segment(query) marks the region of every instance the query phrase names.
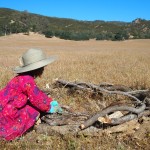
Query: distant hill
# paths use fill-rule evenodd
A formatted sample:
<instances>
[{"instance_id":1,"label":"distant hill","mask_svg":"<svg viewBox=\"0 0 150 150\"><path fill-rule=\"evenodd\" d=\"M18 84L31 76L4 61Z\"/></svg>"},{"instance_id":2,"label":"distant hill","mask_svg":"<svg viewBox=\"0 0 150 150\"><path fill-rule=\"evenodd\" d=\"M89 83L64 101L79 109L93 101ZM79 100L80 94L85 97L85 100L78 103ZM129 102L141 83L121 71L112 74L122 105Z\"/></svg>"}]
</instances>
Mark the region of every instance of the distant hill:
<instances>
[{"instance_id":1,"label":"distant hill","mask_svg":"<svg viewBox=\"0 0 150 150\"><path fill-rule=\"evenodd\" d=\"M60 18L43 16L41 15L30 13L28 11L24 11L22 12L6 8L0 8L0 36L6 35L14 33L22 33L27 34L30 32L34 32L38 33L43 34L47 37L50 38L54 36L64 39L75 40L87 40L91 39L102 40L115 40L136 39L149 39L150 37L150 20L146 20L138 18L132 21L133 22L107 21L100 20L90 21L82 21L71 19Z\"/></svg>"}]
</instances>

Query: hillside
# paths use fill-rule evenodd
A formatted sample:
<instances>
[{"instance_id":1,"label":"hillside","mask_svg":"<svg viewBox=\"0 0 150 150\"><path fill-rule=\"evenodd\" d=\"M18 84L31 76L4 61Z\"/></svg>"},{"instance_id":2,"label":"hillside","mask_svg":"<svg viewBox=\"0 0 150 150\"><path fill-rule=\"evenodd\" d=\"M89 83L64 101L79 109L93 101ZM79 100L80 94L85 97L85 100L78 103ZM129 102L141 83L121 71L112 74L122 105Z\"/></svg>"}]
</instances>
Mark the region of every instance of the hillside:
<instances>
[{"instance_id":1,"label":"hillside","mask_svg":"<svg viewBox=\"0 0 150 150\"><path fill-rule=\"evenodd\" d=\"M64 39L75 40L87 40L91 39L102 40L119 40L132 39L149 39L150 37L150 20L136 19L131 22L115 22L117 21L108 22L100 20L92 21L82 21L70 19L51 17L44 16L36 14L30 13L28 11L24 11L22 12L6 8L0 8L0 36L6 35L14 33L19 33L23 32L23 33L27 34L30 32L37 32L41 34L44 34L45 36L50 38L54 36L57 37Z\"/></svg>"}]
</instances>

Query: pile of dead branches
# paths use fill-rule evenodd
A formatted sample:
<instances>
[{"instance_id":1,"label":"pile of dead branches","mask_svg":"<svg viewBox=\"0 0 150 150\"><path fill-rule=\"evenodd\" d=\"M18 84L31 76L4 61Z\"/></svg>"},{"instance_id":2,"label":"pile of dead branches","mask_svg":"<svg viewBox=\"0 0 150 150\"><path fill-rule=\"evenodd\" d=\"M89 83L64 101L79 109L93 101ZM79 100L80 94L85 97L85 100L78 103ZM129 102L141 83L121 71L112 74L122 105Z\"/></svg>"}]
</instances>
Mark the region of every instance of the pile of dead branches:
<instances>
[{"instance_id":1,"label":"pile of dead branches","mask_svg":"<svg viewBox=\"0 0 150 150\"><path fill-rule=\"evenodd\" d=\"M99 124L98 128L101 125L113 126L122 124L130 121L136 119L138 119L144 116L150 116L150 91L149 89L141 90L132 90L131 88L121 85L116 85L105 83L104 83L97 85L89 83L77 82L70 82L62 80L56 80L55 86L59 88L66 88L76 90L89 91L94 93L96 92L101 94L116 95L122 95L127 97L131 99L132 105L128 105L124 103L118 104L113 104L107 107L93 115L86 114L77 112L79 113L72 112L68 106L61 106L64 110L63 114L52 114L54 115L47 114L43 116L42 116L41 120L54 128L56 128L53 126L57 126L57 132L58 130L58 125L59 127L60 125L62 130L62 126L68 125L67 130L76 132L87 128L93 126L97 127L98 122ZM66 130L62 132L67 132Z\"/></svg>"},{"instance_id":2,"label":"pile of dead branches","mask_svg":"<svg viewBox=\"0 0 150 150\"><path fill-rule=\"evenodd\" d=\"M106 93L110 95L116 94L118 95L122 95L126 96L132 100L133 100L133 103L134 107L128 106L125 104L114 104L108 107L103 109L103 110L92 116L91 116L82 124L80 126L81 129L84 129L92 125L97 121L107 124L114 125L122 124L123 123L132 120L136 118L139 118L143 116L149 116L150 114L150 91L149 89L143 90L132 90L131 88L121 85L116 85L105 83L104 83L97 85L89 83L77 82L70 82L62 80L56 80L56 85L59 87L72 88L75 90L81 90L100 93ZM112 115L110 115L118 111L122 112L123 111L127 113L122 113L116 115L118 116Z\"/></svg>"}]
</instances>

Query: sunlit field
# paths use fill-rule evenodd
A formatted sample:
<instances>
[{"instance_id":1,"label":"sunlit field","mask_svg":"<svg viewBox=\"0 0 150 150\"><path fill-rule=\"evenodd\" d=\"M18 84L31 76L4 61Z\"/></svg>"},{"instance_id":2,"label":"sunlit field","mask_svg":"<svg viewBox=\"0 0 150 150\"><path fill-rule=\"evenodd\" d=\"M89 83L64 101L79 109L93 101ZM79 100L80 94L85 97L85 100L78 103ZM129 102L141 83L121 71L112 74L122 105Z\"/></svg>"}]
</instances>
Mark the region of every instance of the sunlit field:
<instances>
[{"instance_id":1,"label":"sunlit field","mask_svg":"<svg viewBox=\"0 0 150 150\"><path fill-rule=\"evenodd\" d=\"M32 35L28 36L18 34L20 35L13 35L4 37L0 37L0 88L2 89L12 77L16 75L13 71L13 68L19 65L19 58L24 52L30 48L39 48L45 51L48 56L56 55L58 59L53 63L45 67L45 71L42 78L36 79L39 87L44 88L47 84L52 85L56 78L65 80L70 82L73 81L80 81L89 83L98 84L104 82L115 84L125 85L134 89L146 89L150 87L150 40L139 40L117 41L114 42L110 41L97 41L93 40L87 41L67 41L55 38L48 39L40 35ZM49 137L45 135L37 135L34 131L28 135L23 136L21 140L10 142L1 142L2 146L11 149L51 149L53 146L53 149L99 149L115 149L119 150L130 149L134 149L135 145L138 149L142 149L144 144L140 142L141 146L136 145L136 140L130 141L130 137L126 137L120 140L120 145L118 145L118 139L115 139L115 137L106 137L108 136L100 137L64 137L62 138L53 136ZM60 93L55 92L51 95L64 104L71 105L75 108L80 105L84 105L86 99L80 98L73 102L71 101L77 99L74 97L65 96L66 93L62 92ZM145 141L145 147L148 146L148 137ZM33 141L31 144L29 140Z\"/></svg>"}]
</instances>

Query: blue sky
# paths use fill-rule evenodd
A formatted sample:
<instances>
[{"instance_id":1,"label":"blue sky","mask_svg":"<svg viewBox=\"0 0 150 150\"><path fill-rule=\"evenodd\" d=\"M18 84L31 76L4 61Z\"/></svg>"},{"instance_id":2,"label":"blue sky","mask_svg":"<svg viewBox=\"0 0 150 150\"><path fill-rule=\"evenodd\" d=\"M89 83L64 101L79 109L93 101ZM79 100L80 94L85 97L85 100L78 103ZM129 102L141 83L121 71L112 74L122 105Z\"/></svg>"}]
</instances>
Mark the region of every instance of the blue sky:
<instances>
[{"instance_id":1,"label":"blue sky","mask_svg":"<svg viewBox=\"0 0 150 150\"><path fill-rule=\"evenodd\" d=\"M22 11L26 10L31 13L40 14L46 16L62 18L69 18L79 20L83 20L92 21L96 20L113 21L121 21L130 22L137 18L141 18L143 19L150 20L150 0L0 0L0 8L9 8L17 10Z\"/></svg>"}]
</instances>

